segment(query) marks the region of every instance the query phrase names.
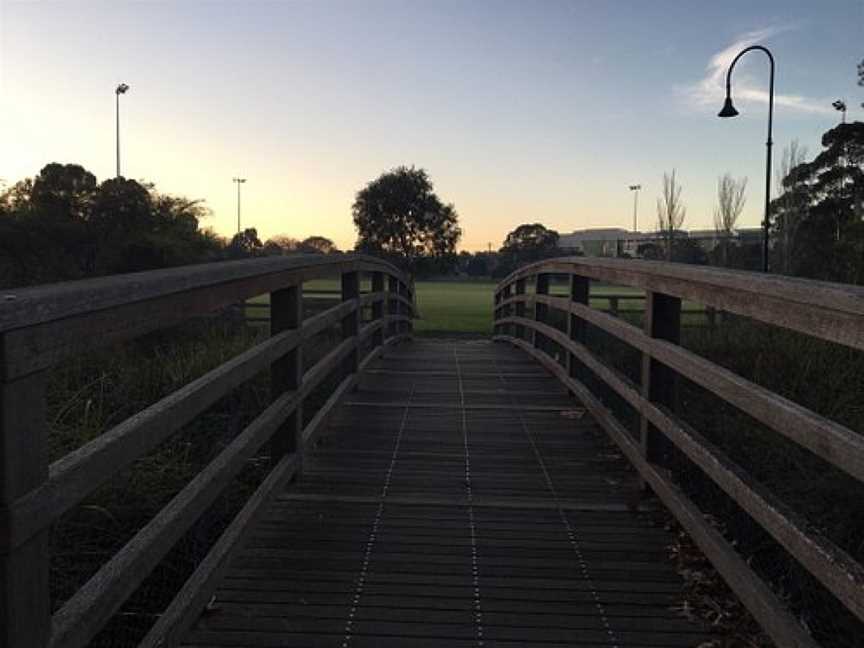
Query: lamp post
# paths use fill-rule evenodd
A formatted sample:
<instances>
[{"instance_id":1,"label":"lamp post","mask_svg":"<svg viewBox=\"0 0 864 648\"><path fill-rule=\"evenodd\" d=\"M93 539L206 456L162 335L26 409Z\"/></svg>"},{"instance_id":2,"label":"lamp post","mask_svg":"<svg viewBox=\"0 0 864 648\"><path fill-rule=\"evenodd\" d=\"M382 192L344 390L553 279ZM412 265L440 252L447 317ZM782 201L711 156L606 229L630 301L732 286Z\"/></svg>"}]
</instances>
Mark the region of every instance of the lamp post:
<instances>
[{"instance_id":1,"label":"lamp post","mask_svg":"<svg viewBox=\"0 0 864 648\"><path fill-rule=\"evenodd\" d=\"M754 45L746 48L737 54L727 70L726 83L726 96L724 104L718 116L722 118L729 118L737 116L739 112L734 108L731 97L731 75L734 67L739 59L749 51L758 50L763 52L768 56L770 63L768 130L766 145L766 172L762 256L762 272L768 272L769 230L771 169L772 161L772 137L775 65L773 56L768 49L760 45Z\"/></svg>"},{"instance_id":2,"label":"lamp post","mask_svg":"<svg viewBox=\"0 0 864 648\"><path fill-rule=\"evenodd\" d=\"M235 177L234 176L233 180L237 185L237 233L239 234L241 230L241 185L247 181L245 178Z\"/></svg>"},{"instance_id":3,"label":"lamp post","mask_svg":"<svg viewBox=\"0 0 864 648\"><path fill-rule=\"evenodd\" d=\"M634 192L633 222L633 232L635 233L637 230L637 220L638 198L638 194L641 189L641 184L637 184L635 185L630 185L629 189Z\"/></svg>"},{"instance_id":4,"label":"lamp post","mask_svg":"<svg viewBox=\"0 0 864 648\"><path fill-rule=\"evenodd\" d=\"M116 175L119 179L121 175L120 156L120 136L119 113L119 98L121 94L125 94L130 88L127 84L121 83L115 88L116 110Z\"/></svg>"}]
</instances>

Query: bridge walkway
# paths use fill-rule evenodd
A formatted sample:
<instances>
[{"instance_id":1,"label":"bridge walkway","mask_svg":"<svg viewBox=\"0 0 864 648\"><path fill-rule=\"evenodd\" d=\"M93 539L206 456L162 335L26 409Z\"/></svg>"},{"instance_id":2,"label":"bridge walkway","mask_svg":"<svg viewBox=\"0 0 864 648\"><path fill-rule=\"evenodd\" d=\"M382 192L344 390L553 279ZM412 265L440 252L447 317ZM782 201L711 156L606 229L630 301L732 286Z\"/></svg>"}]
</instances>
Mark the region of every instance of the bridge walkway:
<instances>
[{"instance_id":1,"label":"bridge walkway","mask_svg":"<svg viewBox=\"0 0 864 648\"><path fill-rule=\"evenodd\" d=\"M348 395L316 446L305 455L302 478L278 496L233 559L209 607L184 638L185 646L363 647L632 646L694 647L711 637L675 612L683 583L667 557L671 536L655 524L649 511L630 508L636 487L635 473L599 428L553 376L521 350L494 342L420 340L399 346L365 372L356 391Z\"/></svg>"}]
</instances>

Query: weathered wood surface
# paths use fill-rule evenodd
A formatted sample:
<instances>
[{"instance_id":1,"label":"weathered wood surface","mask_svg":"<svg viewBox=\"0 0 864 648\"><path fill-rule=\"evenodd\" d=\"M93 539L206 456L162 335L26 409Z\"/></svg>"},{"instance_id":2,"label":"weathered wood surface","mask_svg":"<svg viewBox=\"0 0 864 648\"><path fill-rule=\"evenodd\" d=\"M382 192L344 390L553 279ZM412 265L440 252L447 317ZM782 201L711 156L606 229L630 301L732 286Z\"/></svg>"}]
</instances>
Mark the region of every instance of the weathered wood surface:
<instances>
[{"instance_id":1,"label":"weathered wood surface","mask_svg":"<svg viewBox=\"0 0 864 648\"><path fill-rule=\"evenodd\" d=\"M694 266L689 264L590 257L562 257L525 266L507 277L502 284L504 291L521 279L543 273L578 274L593 280L643 289L701 303L707 307L727 311L859 349L864 349L864 327L860 324L864 311L864 287L735 270Z\"/></svg>"},{"instance_id":2,"label":"weathered wood surface","mask_svg":"<svg viewBox=\"0 0 864 648\"><path fill-rule=\"evenodd\" d=\"M229 562L208 612L199 618L182 643L189 646L667 646L695 646L709 637L672 611L682 584L665 556L670 537L652 523L649 513L629 509L636 486L635 473L559 381L521 350L485 342L424 342L403 345L360 376L357 386L318 435L318 447L305 455L303 478L283 492L249 531L249 541Z\"/></svg>"}]
</instances>

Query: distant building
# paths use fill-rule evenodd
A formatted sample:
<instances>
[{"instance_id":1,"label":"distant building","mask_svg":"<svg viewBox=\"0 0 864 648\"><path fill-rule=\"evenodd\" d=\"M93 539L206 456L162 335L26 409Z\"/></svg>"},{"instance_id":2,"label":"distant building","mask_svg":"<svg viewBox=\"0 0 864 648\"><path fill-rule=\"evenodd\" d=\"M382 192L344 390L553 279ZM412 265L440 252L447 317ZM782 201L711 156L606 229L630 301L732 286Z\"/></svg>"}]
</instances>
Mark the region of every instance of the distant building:
<instances>
[{"instance_id":1,"label":"distant building","mask_svg":"<svg viewBox=\"0 0 864 648\"><path fill-rule=\"evenodd\" d=\"M638 250L640 245L651 243L662 245L665 240L665 232L636 232L618 228L591 228L560 235L558 245L564 253L579 253L590 256L618 257L627 255L633 257L640 256ZM687 238L697 241L706 252L711 252L724 239L714 229L688 231L678 230L674 233L676 238ZM729 238L743 244L753 244L761 241L762 232L761 228L740 228Z\"/></svg>"}]
</instances>

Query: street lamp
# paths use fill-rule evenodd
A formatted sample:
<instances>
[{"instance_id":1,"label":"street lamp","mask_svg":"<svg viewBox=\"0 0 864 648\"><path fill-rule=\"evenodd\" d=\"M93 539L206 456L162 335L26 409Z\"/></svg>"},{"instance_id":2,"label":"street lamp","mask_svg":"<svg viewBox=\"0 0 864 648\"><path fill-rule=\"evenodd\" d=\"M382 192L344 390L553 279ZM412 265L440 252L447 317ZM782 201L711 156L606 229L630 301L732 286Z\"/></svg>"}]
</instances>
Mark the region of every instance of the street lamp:
<instances>
[{"instance_id":1,"label":"street lamp","mask_svg":"<svg viewBox=\"0 0 864 648\"><path fill-rule=\"evenodd\" d=\"M845 122L847 107L845 101L841 100L837 100L831 104L834 109L842 113L841 123L845 124Z\"/></svg>"},{"instance_id":2,"label":"street lamp","mask_svg":"<svg viewBox=\"0 0 864 648\"><path fill-rule=\"evenodd\" d=\"M741 57L748 52L754 50L761 50L768 56L770 63L768 130L766 146L766 173L763 230L762 263L762 272L768 272L768 259L770 199L771 170L772 160L772 137L775 63L773 56L768 49L760 45L754 45L741 50L733 60L728 69L726 79L726 98L722 109L717 115L722 118L736 117L740 113L733 107L731 95L731 76L734 66Z\"/></svg>"},{"instance_id":3,"label":"street lamp","mask_svg":"<svg viewBox=\"0 0 864 648\"><path fill-rule=\"evenodd\" d=\"M125 94L130 88L127 84L121 83L115 88L116 108L116 176L119 178L121 174L120 161L120 136L119 113L119 98L121 94Z\"/></svg>"},{"instance_id":4,"label":"street lamp","mask_svg":"<svg viewBox=\"0 0 864 648\"><path fill-rule=\"evenodd\" d=\"M637 218L638 198L638 194L641 189L641 184L637 184L635 185L629 185L629 189L634 192L633 224L633 232L635 233L637 230Z\"/></svg>"},{"instance_id":5,"label":"street lamp","mask_svg":"<svg viewBox=\"0 0 864 648\"><path fill-rule=\"evenodd\" d=\"M233 182L237 183L237 231L239 235L241 228L241 185L247 181L245 178L233 177Z\"/></svg>"}]
</instances>

